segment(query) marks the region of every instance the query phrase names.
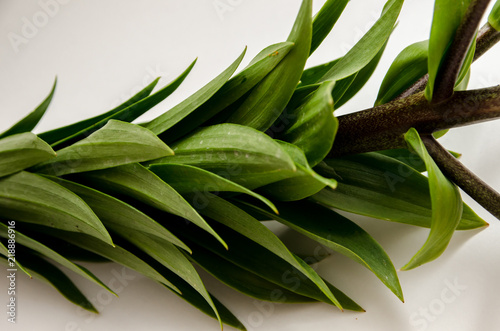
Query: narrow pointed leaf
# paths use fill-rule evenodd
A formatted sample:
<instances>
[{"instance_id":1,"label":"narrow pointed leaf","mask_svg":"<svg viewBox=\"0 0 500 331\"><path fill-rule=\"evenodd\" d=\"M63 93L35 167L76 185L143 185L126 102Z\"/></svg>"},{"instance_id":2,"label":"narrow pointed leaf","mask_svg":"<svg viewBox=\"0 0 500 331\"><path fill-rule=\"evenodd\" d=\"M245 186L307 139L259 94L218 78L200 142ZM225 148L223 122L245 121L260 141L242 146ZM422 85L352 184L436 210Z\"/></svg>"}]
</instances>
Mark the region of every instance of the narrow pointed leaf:
<instances>
[{"instance_id":1,"label":"narrow pointed leaf","mask_svg":"<svg viewBox=\"0 0 500 331\"><path fill-rule=\"evenodd\" d=\"M289 156L280 146L268 136L252 128L233 124L220 124L200 129L191 135L172 145L175 155L148 162L152 164L183 164L195 166L212 172L251 189L291 176L296 170L293 162Z\"/></svg>"},{"instance_id":2,"label":"narrow pointed leaf","mask_svg":"<svg viewBox=\"0 0 500 331\"><path fill-rule=\"evenodd\" d=\"M391 34L402 7L404 0L389 0L386 3L381 16L372 27L345 56L340 59L321 79L320 82L331 80L336 81L347 77L357 72L366 66L378 53L382 48Z\"/></svg>"},{"instance_id":3,"label":"narrow pointed leaf","mask_svg":"<svg viewBox=\"0 0 500 331\"><path fill-rule=\"evenodd\" d=\"M432 207L432 220L430 233L427 240L423 246L416 254L402 269L407 270L412 269L437 258L444 252L460 221L462 216L463 203L458 188L449 180L444 176L439 168L428 153L417 131L412 128L405 134L405 138L410 148L416 152L425 162L429 179L429 185Z\"/></svg>"},{"instance_id":4,"label":"narrow pointed leaf","mask_svg":"<svg viewBox=\"0 0 500 331\"><path fill-rule=\"evenodd\" d=\"M25 247L29 248L38 253L56 262L75 273L100 286L112 293L116 295L115 293L99 280L99 279L86 269L78 265L73 263L52 249L40 242L25 235L18 231L16 231L16 243ZM0 223L0 237L8 238L8 227L4 224ZM112 246L108 245L97 239L94 240L97 242L102 243L102 245L112 248Z\"/></svg>"},{"instance_id":5,"label":"narrow pointed leaf","mask_svg":"<svg viewBox=\"0 0 500 331\"><path fill-rule=\"evenodd\" d=\"M323 6L314 18L313 23L313 30L311 46L310 53L311 54L317 49L330 32L345 8L349 0L327 0Z\"/></svg>"},{"instance_id":6,"label":"narrow pointed leaf","mask_svg":"<svg viewBox=\"0 0 500 331\"><path fill-rule=\"evenodd\" d=\"M109 169L96 171L83 174L78 177L85 185L95 187L104 192L128 196L161 210L174 214L189 220L211 234L216 238L225 246L225 243L183 197L169 185L163 181L153 173L139 164L131 164Z\"/></svg>"},{"instance_id":7,"label":"narrow pointed leaf","mask_svg":"<svg viewBox=\"0 0 500 331\"><path fill-rule=\"evenodd\" d=\"M203 104L196 109L186 108L182 118L172 127L159 136L160 138L168 143L174 141L178 138L183 136L197 128L202 124L218 114L232 104L242 97L252 88L260 82L268 73L272 71L294 46L292 42L284 42L272 45L266 48L257 55L255 57L246 68L228 81L209 99Z\"/></svg>"},{"instance_id":8,"label":"narrow pointed leaf","mask_svg":"<svg viewBox=\"0 0 500 331\"><path fill-rule=\"evenodd\" d=\"M246 51L246 47L241 55L224 71L205 86L183 101L179 104L153 120L144 125L148 129L157 135L161 134L173 126L212 97L228 80L236 70L243 58Z\"/></svg>"},{"instance_id":9,"label":"narrow pointed leaf","mask_svg":"<svg viewBox=\"0 0 500 331\"><path fill-rule=\"evenodd\" d=\"M277 210L271 201L260 195L240 185L225 178L203 169L187 165L179 164L157 164L151 166L149 169L164 181L170 185L178 192L182 194L188 193L195 194L195 198L203 198L204 192L236 192L249 195L261 201L277 214Z\"/></svg>"},{"instance_id":10,"label":"narrow pointed leaf","mask_svg":"<svg viewBox=\"0 0 500 331\"><path fill-rule=\"evenodd\" d=\"M402 290L394 267L388 255L378 243L367 233L361 228L353 222L342 216L330 209L314 203L305 201L290 203L278 203L280 215L274 215L262 209L246 203L244 209L252 213L258 213L280 222L316 241L354 260L370 270L402 301L404 300ZM312 214L314 219L310 219Z\"/></svg>"},{"instance_id":11,"label":"narrow pointed leaf","mask_svg":"<svg viewBox=\"0 0 500 331\"><path fill-rule=\"evenodd\" d=\"M59 151L57 157L51 160L38 165L33 169L37 172L58 176L73 173L110 168L115 166L154 159L173 154L172 150L150 131L140 126L115 120L110 120L104 127L90 135L89 137Z\"/></svg>"},{"instance_id":12,"label":"narrow pointed leaf","mask_svg":"<svg viewBox=\"0 0 500 331\"><path fill-rule=\"evenodd\" d=\"M500 0L497 0L493 8L488 17L488 21L489 23L495 30L500 31Z\"/></svg>"},{"instance_id":13,"label":"narrow pointed leaf","mask_svg":"<svg viewBox=\"0 0 500 331\"><path fill-rule=\"evenodd\" d=\"M37 108L10 128L4 132L0 134L0 139L11 135L32 131L36 126L45 113L52 100L56 88L57 82L57 78L56 78L50 93L46 98Z\"/></svg>"},{"instance_id":14,"label":"narrow pointed leaf","mask_svg":"<svg viewBox=\"0 0 500 331\"><path fill-rule=\"evenodd\" d=\"M6 259L5 261L8 266L9 264L9 268L12 268L12 265L10 265L10 262L14 262L16 267L18 268L25 273L28 277L32 278L31 274L28 271L19 261L15 256L15 254L13 255L9 252L8 248L0 241L0 255L3 255ZM9 231L8 229L8 234L10 234Z\"/></svg>"},{"instance_id":15,"label":"narrow pointed leaf","mask_svg":"<svg viewBox=\"0 0 500 331\"><path fill-rule=\"evenodd\" d=\"M318 173L326 177L335 177L339 183L335 191L327 188L312 197L313 200L330 207L376 218L430 228L432 217L432 210L428 178L406 164L387 156L376 153L367 153L353 156L325 160L325 163L315 168ZM488 224L475 214L468 206L464 204L462 219L458 227L459 230L464 230L482 227Z\"/></svg>"},{"instance_id":16,"label":"narrow pointed leaf","mask_svg":"<svg viewBox=\"0 0 500 331\"><path fill-rule=\"evenodd\" d=\"M2 217L23 222L33 223L67 231L80 232L93 236L111 245L112 241L107 231L93 211L85 204L85 202L72 192L48 179L42 177L25 171L0 179L0 208L2 211Z\"/></svg>"},{"instance_id":17,"label":"narrow pointed leaf","mask_svg":"<svg viewBox=\"0 0 500 331\"><path fill-rule=\"evenodd\" d=\"M39 137L48 143L53 144L90 127L126 108L147 97L152 91L158 82L160 78L157 78L142 90L123 103L111 110L103 114L62 127L39 134Z\"/></svg>"},{"instance_id":18,"label":"narrow pointed leaf","mask_svg":"<svg viewBox=\"0 0 500 331\"><path fill-rule=\"evenodd\" d=\"M231 123L240 124L254 128L261 131L266 131L276 120L285 108L291 97L298 83L307 59L309 55L312 35L312 0L303 0L299 13L287 41L295 44L294 48L285 57L252 91L245 101L232 114L227 121Z\"/></svg>"},{"instance_id":19,"label":"narrow pointed leaf","mask_svg":"<svg viewBox=\"0 0 500 331\"><path fill-rule=\"evenodd\" d=\"M16 134L0 139L0 177L6 176L25 169L56 156L56 154L49 145L34 134L30 132L26 132L24 133Z\"/></svg>"},{"instance_id":20,"label":"narrow pointed leaf","mask_svg":"<svg viewBox=\"0 0 500 331\"><path fill-rule=\"evenodd\" d=\"M190 249L169 231L164 227L148 216L135 208L111 196L80 184L66 180L57 177L47 176L47 178L68 189L80 197L96 214L106 227L119 233L122 229L155 236L167 241L190 252Z\"/></svg>"}]
</instances>

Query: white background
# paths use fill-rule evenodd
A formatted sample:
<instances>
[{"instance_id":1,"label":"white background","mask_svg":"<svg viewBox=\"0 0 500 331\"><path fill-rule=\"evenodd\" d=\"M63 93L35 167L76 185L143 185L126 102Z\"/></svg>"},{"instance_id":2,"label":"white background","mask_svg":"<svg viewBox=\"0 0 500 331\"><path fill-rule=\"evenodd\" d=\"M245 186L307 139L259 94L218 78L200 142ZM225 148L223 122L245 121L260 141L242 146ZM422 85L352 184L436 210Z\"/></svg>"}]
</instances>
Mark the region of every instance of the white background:
<instances>
[{"instance_id":1,"label":"white background","mask_svg":"<svg viewBox=\"0 0 500 331\"><path fill-rule=\"evenodd\" d=\"M300 0L219 0L231 10L217 11L214 0L148 0L144 1L120 0L60 0L57 6L44 7L42 3L55 3L49 0L37 1L0 0L0 131L4 130L37 106L48 93L55 75L59 78L57 91L48 112L36 131L40 132L95 115L116 106L158 76L162 76L159 86L163 86L184 70L194 58L199 57L198 63L183 85L174 94L148 114L148 119L162 113L201 87L225 68L248 46L248 51L242 67L265 46L286 39L300 5ZM457 233L444 255L436 261L412 271L399 273L406 303L402 303L365 268L335 253L317 266L319 273L343 290L366 309L366 313L340 312L326 304L288 305L265 305L218 284L213 278L205 277L208 288L241 319L250 330L498 330L500 326L499 302L500 284L500 222L464 195L464 199L492 225L483 230ZM18 324L7 324L5 312L0 314L0 329L65 331L76 330L219 330L218 323L195 309L161 286L132 272L132 278L119 294L121 298L110 298L97 287L78 277L72 277L90 299L94 299L101 313L98 317L83 314L53 289L36 280L18 278ZM370 107L374 101L383 75L398 52L408 44L428 38L433 2L429 0L408 0L379 67L370 81L355 99L336 112L341 114ZM496 189L500 191L499 161L500 123L491 122L451 131L442 141L447 148L464 153L462 161ZM326 62L343 55L369 28L379 15L385 1L352 0L333 32L318 51L310 59L308 66ZM425 240L428 230L350 215L387 250L397 268L405 264ZM474 64L470 87L477 88L495 85L500 82L500 45ZM113 264L98 265L86 264L107 284L123 268ZM0 277L0 302L7 302L7 280ZM306 245L285 232L283 237L306 251ZM13 34L26 39L20 44L12 43ZM316 12L325 1L315 1L314 7ZM450 290L450 283L458 283L458 289ZM25 26L39 24L31 31Z\"/></svg>"}]
</instances>

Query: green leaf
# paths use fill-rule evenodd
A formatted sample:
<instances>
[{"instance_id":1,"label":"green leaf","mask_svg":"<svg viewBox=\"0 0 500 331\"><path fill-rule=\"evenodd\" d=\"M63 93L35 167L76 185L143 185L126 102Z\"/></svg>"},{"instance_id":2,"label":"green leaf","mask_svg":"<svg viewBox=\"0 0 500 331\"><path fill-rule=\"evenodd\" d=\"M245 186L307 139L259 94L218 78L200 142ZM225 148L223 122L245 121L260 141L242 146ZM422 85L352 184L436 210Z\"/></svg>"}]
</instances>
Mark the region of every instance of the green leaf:
<instances>
[{"instance_id":1,"label":"green leaf","mask_svg":"<svg viewBox=\"0 0 500 331\"><path fill-rule=\"evenodd\" d=\"M203 104L196 109L188 108L185 109L182 119L179 119L177 123L159 136L166 142L171 142L194 130L207 121L224 110L246 94L252 88L257 84L270 72L275 68L278 64L293 48L294 44L290 42L282 42L268 47L261 51L250 63L245 69L225 83L214 95Z\"/></svg>"},{"instance_id":2,"label":"green leaf","mask_svg":"<svg viewBox=\"0 0 500 331\"><path fill-rule=\"evenodd\" d=\"M151 166L149 169L164 181L173 187L179 194L192 193L196 194L194 200L204 200L204 192L236 192L249 195L259 200L265 204L276 213L278 212L276 208L272 202L264 197L242 186L222 177L203 169L187 165L179 164L157 164Z\"/></svg>"},{"instance_id":3,"label":"green leaf","mask_svg":"<svg viewBox=\"0 0 500 331\"><path fill-rule=\"evenodd\" d=\"M86 269L78 265L73 263L52 249L40 242L27 236L16 230L16 244L29 248L38 253L58 263L73 272L102 287L112 293L117 295L103 283L99 279ZM8 227L4 224L0 222L0 237L8 238ZM98 242L103 246L112 248L113 247L97 239L93 239Z\"/></svg>"},{"instance_id":4,"label":"green leaf","mask_svg":"<svg viewBox=\"0 0 500 331\"><path fill-rule=\"evenodd\" d=\"M110 168L115 166L154 159L173 154L172 150L150 131L137 125L115 120L110 120L105 126L88 137L68 147L58 151L58 157L40 164L33 169L37 172L58 176L68 174Z\"/></svg>"},{"instance_id":5,"label":"green leaf","mask_svg":"<svg viewBox=\"0 0 500 331\"><path fill-rule=\"evenodd\" d=\"M221 244L227 247L224 242L205 221L181 195L170 186L149 170L139 164L132 164L108 169L96 171L83 174L77 177L84 185L94 187L104 192L128 196L158 209L187 219L211 234L221 242Z\"/></svg>"},{"instance_id":6,"label":"green leaf","mask_svg":"<svg viewBox=\"0 0 500 331\"><path fill-rule=\"evenodd\" d=\"M277 66L256 86L252 90L244 102L231 115L227 121L231 123L240 124L254 128L261 131L266 131L276 120L285 108L291 97L298 83L307 59L309 55L312 35L312 0L303 0L299 13L287 41L292 42L296 45Z\"/></svg>"},{"instance_id":7,"label":"green leaf","mask_svg":"<svg viewBox=\"0 0 500 331\"><path fill-rule=\"evenodd\" d=\"M425 95L428 100L432 100L435 80L442 62L446 55L448 49L454 39L455 34L470 3L470 0L457 1L453 0L435 0L434 11L429 42L428 70L429 74L429 79L425 91Z\"/></svg>"},{"instance_id":8,"label":"green leaf","mask_svg":"<svg viewBox=\"0 0 500 331\"><path fill-rule=\"evenodd\" d=\"M467 89L468 81L470 73L470 67L473 62L476 46L476 44L477 32L472 41L465 58L455 83L455 91L460 90L465 90ZM464 82L464 84L461 83Z\"/></svg>"},{"instance_id":9,"label":"green leaf","mask_svg":"<svg viewBox=\"0 0 500 331\"><path fill-rule=\"evenodd\" d=\"M45 113L51 101L54 94L57 83L57 78L56 78L50 93L46 98L37 108L10 128L4 132L0 134L0 139L11 135L32 131L36 126Z\"/></svg>"},{"instance_id":10,"label":"green leaf","mask_svg":"<svg viewBox=\"0 0 500 331\"><path fill-rule=\"evenodd\" d=\"M428 50L429 40L418 42L408 46L400 52L391 65L385 76L378 93L377 99L374 105L379 105L384 104L394 99L424 75L427 73Z\"/></svg>"},{"instance_id":11,"label":"green leaf","mask_svg":"<svg viewBox=\"0 0 500 331\"><path fill-rule=\"evenodd\" d=\"M332 90L335 82L324 82L301 106L289 113L289 122L284 132L278 136L278 138L293 144L302 149L309 163L312 167L321 162L331 149L338 127L338 121L333 115L333 107Z\"/></svg>"},{"instance_id":12,"label":"green leaf","mask_svg":"<svg viewBox=\"0 0 500 331\"><path fill-rule=\"evenodd\" d=\"M500 0L497 0L493 8L488 17L488 22L495 30L500 31Z\"/></svg>"},{"instance_id":13,"label":"green leaf","mask_svg":"<svg viewBox=\"0 0 500 331\"><path fill-rule=\"evenodd\" d=\"M421 173L426 171L425 163L422 160L417 154L412 152L405 148L403 149L394 149L379 151L375 152L393 158L407 165L412 168Z\"/></svg>"},{"instance_id":14,"label":"green leaf","mask_svg":"<svg viewBox=\"0 0 500 331\"><path fill-rule=\"evenodd\" d=\"M119 233L122 229L155 236L167 241L184 249L189 252L192 252L187 246L164 227L148 216L135 208L111 196L80 184L56 177L46 176L47 178L68 189L80 197L96 214L106 227Z\"/></svg>"},{"instance_id":15,"label":"green leaf","mask_svg":"<svg viewBox=\"0 0 500 331\"><path fill-rule=\"evenodd\" d=\"M128 100L115 108L105 113L76 123L52 130L39 134L40 138L50 144L53 144L77 133L87 129L97 123L107 118L145 98L150 94L156 85L160 78L157 78L151 83Z\"/></svg>"},{"instance_id":16,"label":"green leaf","mask_svg":"<svg viewBox=\"0 0 500 331\"><path fill-rule=\"evenodd\" d=\"M144 125L148 129L157 135L161 134L173 126L203 104L213 96L228 80L236 70L245 55L246 47L241 55L224 71L218 76L192 95L174 107L158 117Z\"/></svg>"},{"instance_id":17,"label":"green leaf","mask_svg":"<svg viewBox=\"0 0 500 331\"><path fill-rule=\"evenodd\" d=\"M6 265L10 265L8 266L11 267L10 262L14 262L16 267L18 268L25 273L28 277L32 278L31 274L28 271L19 261L15 256L9 253L9 251L5 245L0 241L0 254L4 256L5 258ZM12 234L10 232L12 231L8 230L8 234Z\"/></svg>"},{"instance_id":18,"label":"green leaf","mask_svg":"<svg viewBox=\"0 0 500 331\"><path fill-rule=\"evenodd\" d=\"M312 54L318 47L328 35L339 18L346 6L349 0L327 0L318 13L315 16L313 22L313 30L310 54Z\"/></svg>"},{"instance_id":19,"label":"green leaf","mask_svg":"<svg viewBox=\"0 0 500 331\"><path fill-rule=\"evenodd\" d=\"M68 276L67 276L58 268L44 259L31 254L28 251L22 250L23 262L26 266L33 274L35 279L38 278L47 282L51 285L68 300L78 306L86 310L94 313L98 313L97 309L92 304L71 280Z\"/></svg>"},{"instance_id":20,"label":"green leaf","mask_svg":"<svg viewBox=\"0 0 500 331\"><path fill-rule=\"evenodd\" d=\"M322 189L327 186L335 189L338 183L334 180L325 178L317 174L310 166L302 150L296 146L282 141L277 141L281 146L292 158L295 163L297 170L294 176L282 180L259 188L259 191L281 201L290 201L301 200L317 193Z\"/></svg>"},{"instance_id":21,"label":"green leaf","mask_svg":"<svg viewBox=\"0 0 500 331\"><path fill-rule=\"evenodd\" d=\"M356 224L330 209L314 203L306 201L299 201L291 203L278 203L280 215L274 215L260 208L247 204L244 209L250 212L250 214L257 213L280 222L284 224L329 248L330 248L354 260L370 270L402 301L404 301L401 287L394 267L389 257L383 249L372 237Z\"/></svg>"},{"instance_id":22,"label":"green leaf","mask_svg":"<svg viewBox=\"0 0 500 331\"><path fill-rule=\"evenodd\" d=\"M93 211L85 204L85 202L72 192L48 179L42 177L25 171L0 179L0 208L2 211L2 217L23 222L33 223L67 231L80 232L93 236L101 240L107 244L112 246L112 241L107 231Z\"/></svg>"},{"instance_id":23,"label":"green leaf","mask_svg":"<svg viewBox=\"0 0 500 331\"><path fill-rule=\"evenodd\" d=\"M34 134L30 132L26 132L24 133L16 134L0 139L0 177L6 176L25 169L56 156L56 154L49 145Z\"/></svg>"},{"instance_id":24,"label":"green leaf","mask_svg":"<svg viewBox=\"0 0 500 331\"><path fill-rule=\"evenodd\" d=\"M432 211L428 178L409 166L390 157L376 153L368 153L333 159L326 159L325 163L315 168L318 173L326 177L335 177L338 181L338 187L334 190L327 188L312 197L313 200L330 207L354 213L381 219L424 227L431 227ZM488 224L475 214L468 206L464 204L462 219L458 227L459 230L467 230L484 226Z\"/></svg>"},{"instance_id":25,"label":"green leaf","mask_svg":"<svg viewBox=\"0 0 500 331\"><path fill-rule=\"evenodd\" d=\"M170 95L180 86L195 64L196 59L180 76L157 92L149 96L145 97L139 101L125 108L115 112L109 116L74 134L58 141L51 146L61 148L66 147L82 139L106 125L109 120L113 119L127 122L131 122L158 104ZM152 83L156 84L157 80Z\"/></svg>"},{"instance_id":26,"label":"green leaf","mask_svg":"<svg viewBox=\"0 0 500 331\"><path fill-rule=\"evenodd\" d=\"M344 57L343 57L321 78L320 82L327 81L337 81L347 77L359 71L367 65L378 53L382 48L391 34L403 4L404 0L390 0L387 1L381 16L372 27Z\"/></svg>"},{"instance_id":27,"label":"green leaf","mask_svg":"<svg viewBox=\"0 0 500 331\"><path fill-rule=\"evenodd\" d=\"M175 155L148 162L152 164L183 164L195 166L212 172L251 189L285 178L292 176L296 170L293 162L289 156L280 146L268 136L254 129L244 126L226 123L203 128L178 142L172 145Z\"/></svg>"},{"instance_id":28,"label":"green leaf","mask_svg":"<svg viewBox=\"0 0 500 331\"><path fill-rule=\"evenodd\" d=\"M212 195L208 204L200 210L202 214L238 232L273 253L287 262L298 270L316 285L331 302L342 310L342 306L321 278L312 268L292 254L284 244L267 228L257 220L236 206L221 198Z\"/></svg>"},{"instance_id":29,"label":"green leaf","mask_svg":"<svg viewBox=\"0 0 500 331\"><path fill-rule=\"evenodd\" d=\"M441 171L427 151L417 131L412 128L405 134L405 138L410 148L416 152L425 162L429 179L429 185L432 207L432 220L430 233L427 240L423 246L407 264L401 270L409 270L434 260L442 254L448 245L454 232L461 220L463 204L458 188L443 175Z\"/></svg>"},{"instance_id":30,"label":"green leaf","mask_svg":"<svg viewBox=\"0 0 500 331\"><path fill-rule=\"evenodd\" d=\"M329 62L306 69L303 72L300 81L299 88L317 84L321 81L322 77L334 67L342 58L339 58Z\"/></svg>"}]
</instances>

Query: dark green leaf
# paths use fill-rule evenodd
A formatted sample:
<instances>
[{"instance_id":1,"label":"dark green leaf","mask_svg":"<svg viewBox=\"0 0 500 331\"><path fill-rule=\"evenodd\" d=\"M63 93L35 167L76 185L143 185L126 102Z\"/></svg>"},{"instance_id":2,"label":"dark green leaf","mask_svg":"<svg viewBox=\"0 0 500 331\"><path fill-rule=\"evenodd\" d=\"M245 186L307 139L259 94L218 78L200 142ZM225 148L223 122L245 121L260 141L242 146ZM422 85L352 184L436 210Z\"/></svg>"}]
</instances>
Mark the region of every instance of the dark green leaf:
<instances>
[{"instance_id":1,"label":"dark green leaf","mask_svg":"<svg viewBox=\"0 0 500 331\"><path fill-rule=\"evenodd\" d=\"M6 263L9 263L10 268L11 267L10 262L15 262L15 266L25 273L28 277L32 278L31 274L26 269L19 261L19 259L16 259L15 254L10 254L9 251L5 245L0 241L0 255L3 255L6 259ZM8 232L9 234L9 229Z\"/></svg>"}]
</instances>

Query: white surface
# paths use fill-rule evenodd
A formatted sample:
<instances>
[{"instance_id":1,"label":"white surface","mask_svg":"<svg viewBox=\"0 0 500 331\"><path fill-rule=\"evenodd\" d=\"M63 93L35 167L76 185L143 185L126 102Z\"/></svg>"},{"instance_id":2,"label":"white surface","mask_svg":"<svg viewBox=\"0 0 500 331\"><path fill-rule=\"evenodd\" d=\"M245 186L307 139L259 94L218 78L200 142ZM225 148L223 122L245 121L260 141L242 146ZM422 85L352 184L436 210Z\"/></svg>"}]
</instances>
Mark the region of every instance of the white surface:
<instances>
[{"instance_id":1,"label":"white surface","mask_svg":"<svg viewBox=\"0 0 500 331\"><path fill-rule=\"evenodd\" d=\"M248 51L242 67L258 52L269 44L285 40L300 5L300 0L192 0L188 1L158 0L59 1L58 7L50 7L52 16L45 15L42 3L54 3L48 0L36 1L0 0L0 131L4 130L34 108L47 94L56 74L59 79L57 91L47 114L36 130L40 132L98 114L116 105L158 76L163 76L159 86L163 86L186 68L195 57L199 57L197 65L177 92L148 114L149 118L164 112L202 86L232 62L248 44ZM406 301L402 304L366 269L336 253L318 265L319 272L364 307L367 313L340 312L326 304L286 305L263 304L220 285L210 277L206 277L208 287L252 330L478 330L498 330L500 326L498 295L500 291L500 223L472 201L471 206L492 225L484 230L457 233L444 255L436 261L412 271L399 273ZM102 313L98 317L83 313L51 288L35 280L18 278L18 324L7 324L5 312L1 314L0 330L96 331L109 330L219 330L218 324L159 285L127 270L130 278L119 292L121 298L112 298L90 283L78 277L72 277ZM427 38L432 12L432 0L409 1L404 6L399 25L394 33L378 69L368 84L354 100L337 112L341 114L369 107L373 102L384 73L398 52L406 45ZM442 140L446 147L464 153L463 162L496 189L500 190L499 161L500 122L491 122L452 131ZM379 15L384 2L353 0L329 38L310 60L308 66L329 61L341 55L360 38ZM359 217L351 217L373 235L388 252L397 268L404 265L425 240L428 230ZM500 46L475 63L470 86L476 88L495 85L500 82ZM86 265L108 284L123 269L116 264ZM25 43L18 45L17 53L9 40L9 32L23 37L23 26L35 19L39 26L33 31L24 31ZM0 277L0 301L6 303L7 282L5 277ZM226 4L227 12L217 12L216 3ZM315 1L314 7L317 11L325 1ZM450 288L455 281L459 286Z\"/></svg>"}]
</instances>

